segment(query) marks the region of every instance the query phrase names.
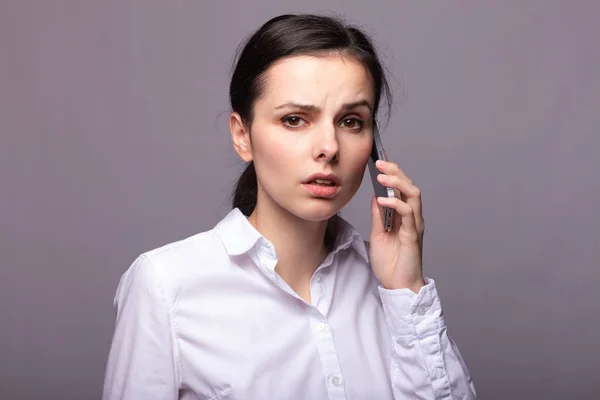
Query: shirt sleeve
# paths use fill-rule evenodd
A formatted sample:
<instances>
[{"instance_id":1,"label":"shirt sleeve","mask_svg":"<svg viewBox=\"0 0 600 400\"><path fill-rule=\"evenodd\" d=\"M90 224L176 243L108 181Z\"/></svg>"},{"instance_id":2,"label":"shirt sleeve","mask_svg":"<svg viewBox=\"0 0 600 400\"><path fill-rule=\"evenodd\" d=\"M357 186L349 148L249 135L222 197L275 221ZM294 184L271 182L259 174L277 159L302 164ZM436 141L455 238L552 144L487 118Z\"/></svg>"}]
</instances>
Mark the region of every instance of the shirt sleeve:
<instances>
[{"instance_id":1,"label":"shirt sleeve","mask_svg":"<svg viewBox=\"0 0 600 400\"><path fill-rule=\"evenodd\" d=\"M448 335L434 280L428 279L417 295L409 289L388 290L380 286L378 288L383 305L386 321L392 337L393 351L390 368L392 388L394 399L424 399L447 400L453 399L469 400L476 399L475 389L465 363L455 343Z\"/></svg>"},{"instance_id":2,"label":"shirt sleeve","mask_svg":"<svg viewBox=\"0 0 600 400\"><path fill-rule=\"evenodd\" d=\"M121 278L114 301L116 312L116 323L106 370L102 400L125 400L129 399L166 400L178 398L178 387L177 348L174 329L171 322L170 308L167 302L165 290L158 277L157 272L147 256L141 254Z\"/></svg>"}]
</instances>

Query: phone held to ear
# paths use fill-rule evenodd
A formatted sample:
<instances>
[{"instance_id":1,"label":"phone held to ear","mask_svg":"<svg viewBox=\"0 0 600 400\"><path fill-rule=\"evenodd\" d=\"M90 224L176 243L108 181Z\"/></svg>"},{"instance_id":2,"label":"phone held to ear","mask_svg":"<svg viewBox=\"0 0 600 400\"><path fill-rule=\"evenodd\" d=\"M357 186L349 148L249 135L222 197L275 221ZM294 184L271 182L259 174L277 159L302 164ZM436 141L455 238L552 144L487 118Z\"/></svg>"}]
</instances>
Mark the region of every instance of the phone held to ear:
<instances>
[{"instance_id":1,"label":"phone held to ear","mask_svg":"<svg viewBox=\"0 0 600 400\"><path fill-rule=\"evenodd\" d=\"M376 160L381 160L388 161L379 133L378 128L375 124L373 132L373 148L368 162L368 166L375 194L378 197L396 197L393 188L386 187L380 184L377 179L377 176L380 172L375 165ZM382 218L384 227L388 232L392 229L393 221L394 209L388 207L384 207L384 212Z\"/></svg>"}]
</instances>

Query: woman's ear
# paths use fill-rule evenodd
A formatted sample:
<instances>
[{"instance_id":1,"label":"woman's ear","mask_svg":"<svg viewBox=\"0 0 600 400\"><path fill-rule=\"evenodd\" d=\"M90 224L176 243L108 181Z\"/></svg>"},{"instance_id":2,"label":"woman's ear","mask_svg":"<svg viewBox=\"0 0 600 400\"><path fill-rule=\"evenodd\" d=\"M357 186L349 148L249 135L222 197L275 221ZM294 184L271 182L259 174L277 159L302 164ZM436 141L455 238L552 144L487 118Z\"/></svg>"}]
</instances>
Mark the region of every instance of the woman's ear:
<instances>
[{"instance_id":1,"label":"woman's ear","mask_svg":"<svg viewBox=\"0 0 600 400\"><path fill-rule=\"evenodd\" d=\"M249 128L243 121L240 115L236 112L231 112L229 122L233 145L236 151L242 160L246 162L253 161Z\"/></svg>"}]
</instances>

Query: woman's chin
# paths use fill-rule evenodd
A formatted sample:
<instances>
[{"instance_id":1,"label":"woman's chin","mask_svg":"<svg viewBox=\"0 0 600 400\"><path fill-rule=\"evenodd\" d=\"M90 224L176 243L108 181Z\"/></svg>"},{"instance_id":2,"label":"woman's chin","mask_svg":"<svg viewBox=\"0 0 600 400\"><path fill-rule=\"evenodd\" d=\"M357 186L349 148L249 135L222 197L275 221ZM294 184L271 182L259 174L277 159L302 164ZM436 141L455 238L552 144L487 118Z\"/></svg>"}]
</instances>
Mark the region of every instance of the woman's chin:
<instances>
[{"instance_id":1,"label":"woman's chin","mask_svg":"<svg viewBox=\"0 0 600 400\"><path fill-rule=\"evenodd\" d=\"M318 222L319 221L325 221L333 216L343 208L343 206L333 201L313 201L308 201L308 204L304 204L297 208L295 214L299 217L305 220L310 221Z\"/></svg>"}]
</instances>

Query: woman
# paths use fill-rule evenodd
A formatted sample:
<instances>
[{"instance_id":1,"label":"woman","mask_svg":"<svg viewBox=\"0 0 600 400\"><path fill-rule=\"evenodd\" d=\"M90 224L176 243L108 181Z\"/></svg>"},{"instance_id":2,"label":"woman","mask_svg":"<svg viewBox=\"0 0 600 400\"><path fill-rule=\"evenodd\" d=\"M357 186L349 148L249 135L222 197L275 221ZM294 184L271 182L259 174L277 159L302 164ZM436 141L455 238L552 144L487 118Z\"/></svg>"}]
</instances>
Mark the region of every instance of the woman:
<instances>
[{"instance_id":1,"label":"woman","mask_svg":"<svg viewBox=\"0 0 600 400\"><path fill-rule=\"evenodd\" d=\"M141 255L122 277L115 299L117 319L105 380L103 399L475 399L469 373L454 343L448 337L434 281L422 276L423 222L420 191L395 163L378 162L379 182L396 190L397 198L372 198L372 229L369 246L351 225L335 214L349 202L359 187L373 144L373 132L381 96L390 94L387 82L371 42L361 31L330 18L310 15L285 15L270 20L251 36L239 55L230 86L231 107L230 129L235 150L248 165L234 194L234 209L211 230ZM395 209L394 227L389 233L383 227L380 210L385 206Z\"/></svg>"}]
</instances>

